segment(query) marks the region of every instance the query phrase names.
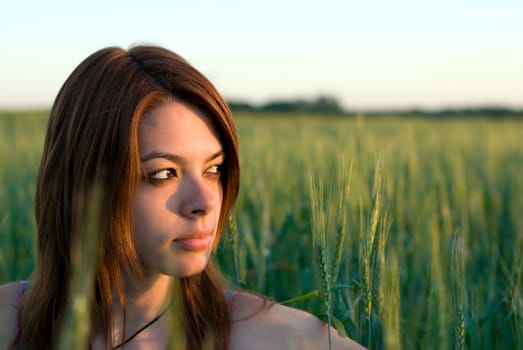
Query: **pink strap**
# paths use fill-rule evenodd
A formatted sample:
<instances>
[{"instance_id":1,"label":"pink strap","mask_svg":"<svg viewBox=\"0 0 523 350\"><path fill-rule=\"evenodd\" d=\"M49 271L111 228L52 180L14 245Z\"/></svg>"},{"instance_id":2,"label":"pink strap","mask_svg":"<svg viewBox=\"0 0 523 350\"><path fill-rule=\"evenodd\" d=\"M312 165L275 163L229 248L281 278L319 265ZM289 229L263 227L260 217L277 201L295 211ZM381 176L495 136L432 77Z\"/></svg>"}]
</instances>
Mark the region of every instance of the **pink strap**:
<instances>
[{"instance_id":1,"label":"pink strap","mask_svg":"<svg viewBox=\"0 0 523 350\"><path fill-rule=\"evenodd\" d=\"M228 314L231 315L231 311L233 299L239 294L239 291L235 290L228 290L226 294L227 298L227 306Z\"/></svg>"}]
</instances>

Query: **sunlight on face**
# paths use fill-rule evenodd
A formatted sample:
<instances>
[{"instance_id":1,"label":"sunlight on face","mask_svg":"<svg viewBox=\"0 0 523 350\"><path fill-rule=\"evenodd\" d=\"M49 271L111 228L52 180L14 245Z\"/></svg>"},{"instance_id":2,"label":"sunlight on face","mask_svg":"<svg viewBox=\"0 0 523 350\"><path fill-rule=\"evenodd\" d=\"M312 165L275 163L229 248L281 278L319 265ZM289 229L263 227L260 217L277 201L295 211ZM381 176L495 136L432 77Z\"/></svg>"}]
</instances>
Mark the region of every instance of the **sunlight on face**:
<instances>
[{"instance_id":1,"label":"sunlight on face","mask_svg":"<svg viewBox=\"0 0 523 350\"><path fill-rule=\"evenodd\" d=\"M208 117L199 111L182 103L170 100L143 117L138 132L138 141L144 176L135 198L133 235L138 256L145 269L146 276L152 277L159 274L183 277L199 273L203 270L208 262L212 246L215 239L223 196L221 181L221 168L225 157L221 145Z\"/></svg>"}]
</instances>

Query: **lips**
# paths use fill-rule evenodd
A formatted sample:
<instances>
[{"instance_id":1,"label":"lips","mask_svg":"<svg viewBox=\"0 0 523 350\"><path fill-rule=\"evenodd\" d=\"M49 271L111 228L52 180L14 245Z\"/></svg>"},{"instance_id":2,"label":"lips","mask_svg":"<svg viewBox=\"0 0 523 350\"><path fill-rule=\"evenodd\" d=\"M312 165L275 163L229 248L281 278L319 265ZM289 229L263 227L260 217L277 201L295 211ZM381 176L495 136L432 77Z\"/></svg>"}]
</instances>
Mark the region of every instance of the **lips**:
<instances>
[{"instance_id":1,"label":"lips","mask_svg":"<svg viewBox=\"0 0 523 350\"><path fill-rule=\"evenodd\" d=\"M173 241L175 245L185 250L194 251L207 250L211 243L212 239L212 230L198 230L190 233L188 235L177 238Z\"/></svg>"}]
</instances>

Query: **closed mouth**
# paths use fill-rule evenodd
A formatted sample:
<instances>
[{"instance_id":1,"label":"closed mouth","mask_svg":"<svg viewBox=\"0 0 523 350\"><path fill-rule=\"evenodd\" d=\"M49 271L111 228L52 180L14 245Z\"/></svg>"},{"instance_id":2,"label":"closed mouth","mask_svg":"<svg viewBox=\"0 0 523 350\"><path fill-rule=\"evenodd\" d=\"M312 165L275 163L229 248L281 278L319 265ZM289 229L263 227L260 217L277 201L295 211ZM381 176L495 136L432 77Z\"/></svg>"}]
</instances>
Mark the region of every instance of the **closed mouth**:
<instances>
[{"instance_id":1,"label":"closed mouth","mask_svg":"<svg viewBox=\"0 0 523 350\"><path fill-rule=\"evenodd\" d=\"M185 250L195 251L204 250L208 249L212 241L212 230L197 230L199 231L194 231L185 236L177 238L173 241L177 246Z\"/></svg>"},{"instance_id":2,"label":"closed mouth","mask_svg":"<svg viewBox=\"0 0 523 350\"><path fill-rule=\"evenodd\" d=\"M212 235L213 231L209 229L201 229L193 231L192 231L188 234L174 239L175 241L182 240L201 239Z\"/></svg>"}]
</instances>

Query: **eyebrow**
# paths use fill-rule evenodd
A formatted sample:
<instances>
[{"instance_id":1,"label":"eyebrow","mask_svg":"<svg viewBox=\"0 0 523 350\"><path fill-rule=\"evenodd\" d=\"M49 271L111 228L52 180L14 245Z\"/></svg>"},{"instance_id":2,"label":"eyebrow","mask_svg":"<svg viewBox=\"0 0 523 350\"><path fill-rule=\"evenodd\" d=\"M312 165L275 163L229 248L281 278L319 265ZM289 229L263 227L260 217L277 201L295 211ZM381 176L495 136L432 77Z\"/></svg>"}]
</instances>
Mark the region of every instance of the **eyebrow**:
<instances>
[{"instance_id":1,"label":"eyebrow","mask_svg":"<svg viewBox=\"0 0 523 350\"><path fill-rule=\"evenodd\" d=\"M142 162L145 162L154 159L161 158L177 163L183 163L184 159L184 158L178 155L170 153L164 152L153 151L149 153L140 158ZM221 150L213 154L206 159L205 160L206 163L216 159L222 156L225 156L225 153Z\"/></svg>"}]
</instances>

